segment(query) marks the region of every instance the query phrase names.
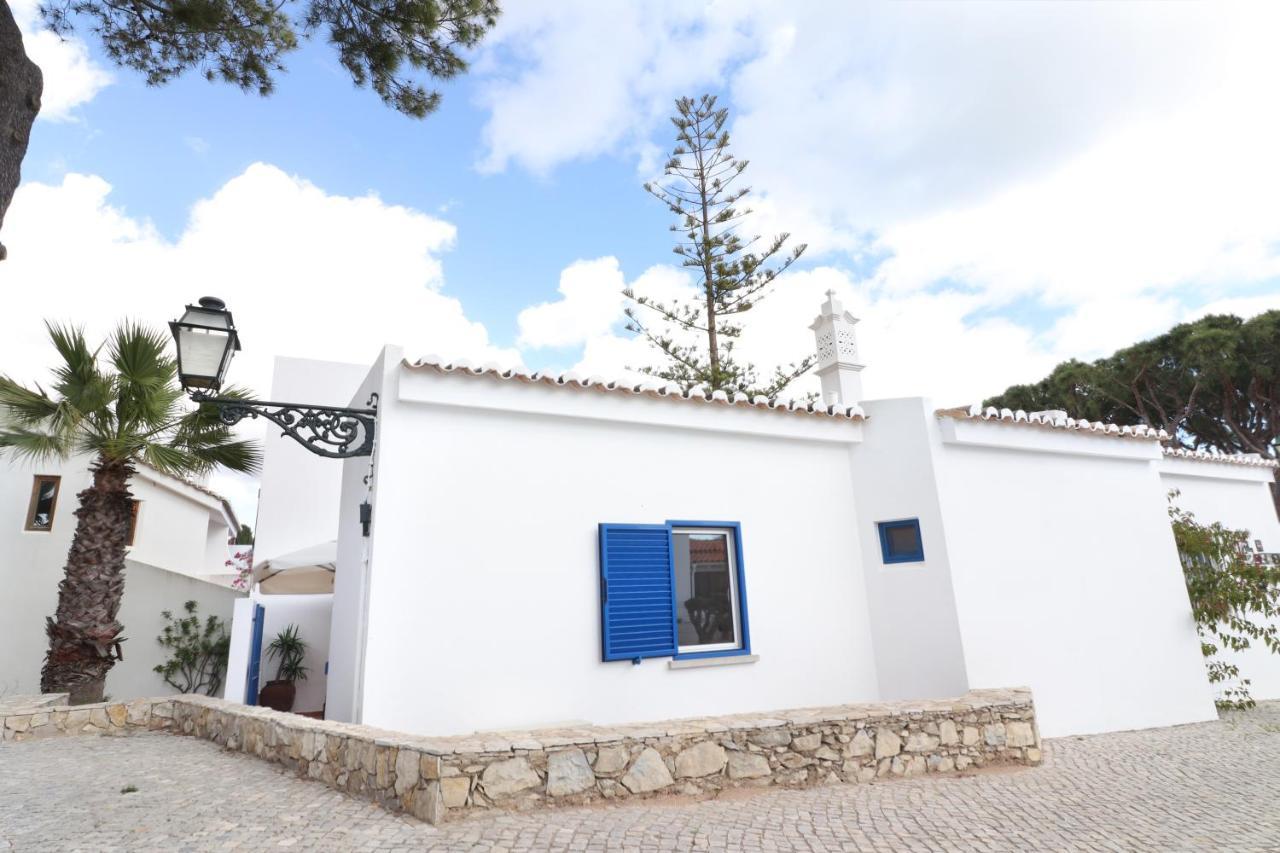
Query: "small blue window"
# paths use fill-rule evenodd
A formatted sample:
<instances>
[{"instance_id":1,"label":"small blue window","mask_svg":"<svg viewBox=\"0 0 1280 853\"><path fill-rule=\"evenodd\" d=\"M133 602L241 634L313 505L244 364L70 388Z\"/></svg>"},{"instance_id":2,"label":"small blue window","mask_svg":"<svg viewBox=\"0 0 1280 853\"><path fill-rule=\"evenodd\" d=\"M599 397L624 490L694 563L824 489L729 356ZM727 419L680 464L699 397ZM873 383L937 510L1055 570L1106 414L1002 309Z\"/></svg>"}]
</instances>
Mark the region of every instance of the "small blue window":
<instances>
[{"instance_id":1,"label":"small blue window","mask_svg":"<svg viewBox=\"0 0 1280 853\"><path fill-rule=\"evenodd\" d=\"M740 526L737 522L669 521L661 525L625 524L600 524L599 529L601 582L602 656L604 661L629 660L638 663L645 657L706 657L750 654Z\"/></svg>"},{"instance_id":2,"label":"small blue window","mask_svg":"<svg viewBox=\"0 0 1280 853\"><path fill-rule=\"evenodd\" d=\"M920 527L918 519L907 519L897 521L881 522L877 523L884 564L924 561L924 555Z\"/></svg>"}]
</instances>

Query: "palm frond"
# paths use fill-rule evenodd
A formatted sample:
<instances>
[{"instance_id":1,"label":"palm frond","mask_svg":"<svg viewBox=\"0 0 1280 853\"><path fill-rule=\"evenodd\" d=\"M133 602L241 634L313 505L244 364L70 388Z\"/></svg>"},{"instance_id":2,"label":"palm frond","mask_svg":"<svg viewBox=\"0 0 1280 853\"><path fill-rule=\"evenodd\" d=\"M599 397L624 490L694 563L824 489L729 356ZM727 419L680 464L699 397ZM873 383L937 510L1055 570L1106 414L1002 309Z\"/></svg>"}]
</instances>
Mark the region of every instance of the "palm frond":
<instances>
[{"instance_id":1,"label":"palm frond","mask_svg":"<svg viewBox=\"0 0 1280 853\"><path fill-rule=\"evenodd\" d=\"M17 459L29 459L33 461L45 461L65 458L74 451L74 434L44 431L14 426L0 429L0 450L7 450Z\"/></svg>"},{"instance_id":2,"label":"palm frond","mask_svg":"<svg viewBox=\"0 0 1280 853\"><path fill-rule=\"evenodd\" d=\"M42 389L32 390L7 377L0 377L0 421L27 426L33 426L56 417L58 413L59 403L48 396Z\"/></svg>"},{"instance_id":3,"label":"palm frond","mask_svg":"<svg viewBox=\"0 0 1280 853\"><path fill-rule=\"evenodd\" d=\"M63 362L54 369L55 382L54 389L62 399L82 414L95 429L109 430L115 419L110 407L115 398L115 380L98 369L97 352L89 349L81 328L45 323L51 339Z\"/></svg>"},{"instance_id":4,"label":"palm frond","mask_svg":"<svg viewBox=\"0 0 1280 853\"><path fill-rule=\"evenodd\" d=\"M116 421L118 430L125 432L139 425L150 427L165 423L170 417L173 405L180 393L173 383L176 372L175 362L167 354L168 338L154 330L133 322L126 322L118 326L109 340L109 358L117 377Z\"/></svg>"}]
</instances>

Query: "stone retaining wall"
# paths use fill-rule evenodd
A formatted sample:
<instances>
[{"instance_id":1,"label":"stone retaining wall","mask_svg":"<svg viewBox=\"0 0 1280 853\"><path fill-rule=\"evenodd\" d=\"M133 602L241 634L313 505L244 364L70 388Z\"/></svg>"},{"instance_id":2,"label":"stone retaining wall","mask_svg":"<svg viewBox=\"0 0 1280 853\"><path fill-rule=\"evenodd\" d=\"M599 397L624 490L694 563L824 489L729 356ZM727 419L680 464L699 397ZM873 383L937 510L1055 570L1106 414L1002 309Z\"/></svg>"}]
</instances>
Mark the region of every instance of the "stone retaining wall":
<instances>
[{"instance_id":1,"label":"stone retaining wall","mask_svg":"<svg viewBox=\"0 0 1280 853\"><path fill-rule=\"evenodd\" d=\"M0 707L0 740L24 740L85 734L123 735L141 731L164 730L173 726L174 701L181 701L181 697L133 700L129 702L108 702L75 706L52 704L53 700L65 701L67 694L48 694L41 697L22 697L31 701L10 700Z\"/></svg>"},{"instance_id":2,"label":"stone retaining wall","mask_svg":"<svg viewBox=\"0 0 1280 853\"><path fill-rule=\"evenodd\" d=\"M21 739L49 734L122 733L137 730L165 730L205 738L229 748L281 764L302 776L433 823L486 808L523 809L678 793L699 796L734 787L804 786L952 772L997 765L1035 765L1041 762L1040 742L1028 689L974 691L956 699L855 705L633 725L508 732L446 738L424 738L270 711L198 695L47 711L47 721L2 722L6 738Z\"/></svg>"}]
</instances>

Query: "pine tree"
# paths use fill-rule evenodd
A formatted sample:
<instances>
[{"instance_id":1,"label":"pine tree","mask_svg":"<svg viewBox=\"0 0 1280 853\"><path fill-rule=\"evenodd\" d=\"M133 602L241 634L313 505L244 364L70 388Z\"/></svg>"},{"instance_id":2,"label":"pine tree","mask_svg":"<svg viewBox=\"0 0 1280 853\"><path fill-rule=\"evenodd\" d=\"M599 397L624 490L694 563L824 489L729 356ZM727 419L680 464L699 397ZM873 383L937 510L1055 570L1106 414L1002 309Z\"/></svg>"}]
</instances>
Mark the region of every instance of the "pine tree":
<instances>
[{"instance_id":1,"label":"pine tree","mask_svg":"<svg viewBox=\"0 0 1280 853\"><path fill-rule=\"evenodd\" d=\"M687 390L693 387L774 397L813 365L812 356L775 370L770 378L762 381L754 364L737 362L733 353L743 326L731 319L756 307L770 292L775 279L802 255L806 247L803 243L784 253L789 234L778 234L761 251L752 251L761 237L742 238L738 230L752 210L736 206L749 194L750 188L734 184L749 165L729 152L728 109L717 108L715 95L704 95L697 99L680 98L673 119L677 140L660 181L645 184L643 188L662 202L678 219L669 229L681 236L673 250L698 279L700 292L698 300L663 302L625 290L625 295L635 303L626 309L629 330L638 333L665 356L665 366L638 368L643 372L678 384ZM645 321L636 307L645 308Z\"/></svg>"}]
</instances>

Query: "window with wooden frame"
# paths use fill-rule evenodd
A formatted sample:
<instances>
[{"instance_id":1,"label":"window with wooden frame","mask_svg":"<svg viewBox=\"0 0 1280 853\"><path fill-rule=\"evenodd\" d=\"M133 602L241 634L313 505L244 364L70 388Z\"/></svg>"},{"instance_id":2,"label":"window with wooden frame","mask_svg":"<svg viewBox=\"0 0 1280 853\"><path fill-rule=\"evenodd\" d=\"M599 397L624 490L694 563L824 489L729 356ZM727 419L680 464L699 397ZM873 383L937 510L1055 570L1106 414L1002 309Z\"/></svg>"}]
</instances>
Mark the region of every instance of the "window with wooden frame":
<instances>
[{"instance_id":1,"label":"window with wooden frame","mask_svg":"<svg viewBox=\"0 0 1280 853\"><path fill-rule=\"evenodd\" d=\"M133 546L135 542L141 501L137 500L131 500L131 511L127 537L126 546Z\"/></svg>"},{"instance_id":2,"label":"window with wooden frame","mask_svg":"<svg viewBox=\"0 0 1280 853\"><path fill-rule=\"evenodd\" d=\"M34 479L30 501L24 530L34 532L47 532L51 531L56 510L57 500L60 487L60 475L37 475Z\"/></svg>"}]
</instances>

